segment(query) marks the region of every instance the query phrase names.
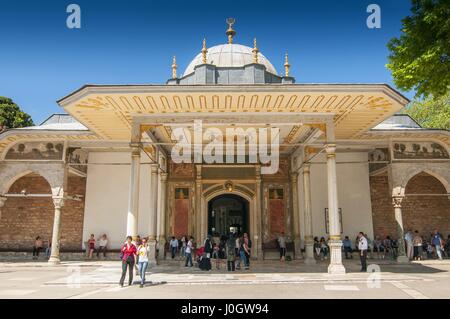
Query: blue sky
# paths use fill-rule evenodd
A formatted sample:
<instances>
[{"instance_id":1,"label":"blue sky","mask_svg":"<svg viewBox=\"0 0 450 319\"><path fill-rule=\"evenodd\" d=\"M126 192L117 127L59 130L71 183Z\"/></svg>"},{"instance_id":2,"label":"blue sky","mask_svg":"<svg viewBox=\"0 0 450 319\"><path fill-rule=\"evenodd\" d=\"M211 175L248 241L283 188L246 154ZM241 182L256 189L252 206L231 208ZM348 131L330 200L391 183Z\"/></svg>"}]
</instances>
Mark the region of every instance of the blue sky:
<instances>
[{"instance_id":1,"label":"blue sky","mask_svg":"<svg viewBox=\"0 0 450 319\"><path fill-rule=\"evenodd\" d=\"M170 67L172 56L176 54L180 74L201 48L202 38L206 37L208 46L225 43L226 18L230 16L236 19L235 29L237 33L234 42L251 46L253 37L258 38L258 48L281 73L285 51L289 53L292 74L299 83L387 83L393 86L391 74L385 67L388 53L386 46L389 39L400 34L401 21L410 11L410 0L396 0L284 1L196 1L90 0L26 1L0 0L0 95L13 98L38 124L52 113L63 112L55 101L86 84L163 84L171 75ZM68 29L66 25L66 8L71 2L81 6L82 29ZM381 29L369 29L366 25L367 16L366 7L374 2L381 7ZM414 92L403 92L407 97L412 98Z\"/></svg>"}]
</instances>

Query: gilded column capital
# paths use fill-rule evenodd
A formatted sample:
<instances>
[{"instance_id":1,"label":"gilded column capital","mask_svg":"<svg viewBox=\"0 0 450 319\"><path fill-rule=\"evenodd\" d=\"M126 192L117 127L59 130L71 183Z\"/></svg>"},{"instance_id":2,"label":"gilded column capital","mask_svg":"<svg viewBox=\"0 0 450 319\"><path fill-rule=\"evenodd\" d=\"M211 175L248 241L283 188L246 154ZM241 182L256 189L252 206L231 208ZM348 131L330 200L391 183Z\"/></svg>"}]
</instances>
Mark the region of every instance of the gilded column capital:
<instances>
[{"instance_id":1,"label":"gilded column capital","mask_svg":"<svg viewBox=\"0 0 450 319\"><path fill-rule=\"evenodd\" d=\"M162 172L161 174L160 172L161 180L162 182L166 182L167 180L168 174L164 172Z\"/></svg>"},{"instance_id":2,"label":"gilded column capital","mask_svg":"<svg viewBox=\"0 0 450 319\"><path fill-rule=\"evenodd\" d=\"M141 151L142 143L134 142L135 143L130 143L129 145L131 149L131 155L134 156L139 156L141 155Z\"/></svg>"},{"instance_id":3,"label":"gilded column capital","mask_svg":"<svg viewBox=\"0 0 450 319\"><path fill-rule=\"evenodd\" d=\"M325 144L325 149L327 154L329 155L333 155L334 157L336 150L336 144L327 144L326 146Z\"/></svg>"},{"instance_id":4,"label":"gilded column capital","mask_svg":"<svg viewBox=\"0 0 450 319\"><path fill-rule=\"evenodd\" d=\"M401 208L401 204L404 198L404 196L393 196L392 199L392 201L394 208Z\"/></svg>"},{"instance_id":5,"label":"gilded column capital","mask_svg":"<svg viewBox=\"0 0 450 319\"><path fill-rule=\"evenodd\" d=\"M152 174L156 174L158 173L159 165L158 163L152 163L151 165L150 163L151 172Z\"/></svg>"},{"instance_id":6,"label":"gilded column capital","mask_svg":"<svg viewBox=\"0 0 450 319\"><path fill-rule=\"evenodd\" d=\"M309 163L305 163L303 166L303 175L310 174L310 169L311 165Z\"/></svg>"}]
</instances>

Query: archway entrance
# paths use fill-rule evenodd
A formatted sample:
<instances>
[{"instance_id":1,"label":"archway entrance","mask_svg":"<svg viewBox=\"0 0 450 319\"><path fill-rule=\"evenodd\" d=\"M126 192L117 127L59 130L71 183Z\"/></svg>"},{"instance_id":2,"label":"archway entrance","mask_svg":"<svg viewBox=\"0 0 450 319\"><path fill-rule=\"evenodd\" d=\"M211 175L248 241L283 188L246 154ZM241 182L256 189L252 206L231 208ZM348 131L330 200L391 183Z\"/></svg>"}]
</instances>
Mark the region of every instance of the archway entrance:
<instances>
[{"instance_id":1,"label":"archway entrance","mask_svg":"<svg viewBox=\"0 0 450 319\"><path fill-rule=\"evenodd\" d=\"M211 199L208 203L208 234L213 235L227 235L231 232L240 234L247 233L249 234L249 202L242 197L234 194L222 194Z\"/></svg>"}]
</instances>

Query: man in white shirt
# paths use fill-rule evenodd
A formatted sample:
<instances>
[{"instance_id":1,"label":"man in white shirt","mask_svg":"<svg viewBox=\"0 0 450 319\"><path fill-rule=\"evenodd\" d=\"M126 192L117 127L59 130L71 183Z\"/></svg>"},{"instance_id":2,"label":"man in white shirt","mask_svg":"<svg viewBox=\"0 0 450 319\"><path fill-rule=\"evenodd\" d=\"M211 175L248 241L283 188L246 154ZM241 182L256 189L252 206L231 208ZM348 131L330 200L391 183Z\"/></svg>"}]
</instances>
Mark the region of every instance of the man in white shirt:
<instances>
[{"instance_id":1,"label":"man in white shirt","mask_svg":"<svg viewBox=\"0 0 450 319\"><path fill-rule=\"evenodd\" d=\"M363 232L360 232L358 235L358 248L360 252L360 257L361 263L362 269L361 267L361 272L366 272L367 270L367 262L366 264L367 254L368 244L367 240L364 236Z\"/></svg>"},{"instance_id":2,"label":"man in white shirt","mask_svg":"<svg viewBox=\"0 0 450 319\"><path fill-rule=\"evenodd\" d=\"M192 259L193 241L193 237L190 237L190 238L186 245L185 252L186 256L185 267L192 267L193 265Z\"/></svg>"}]
</instances>

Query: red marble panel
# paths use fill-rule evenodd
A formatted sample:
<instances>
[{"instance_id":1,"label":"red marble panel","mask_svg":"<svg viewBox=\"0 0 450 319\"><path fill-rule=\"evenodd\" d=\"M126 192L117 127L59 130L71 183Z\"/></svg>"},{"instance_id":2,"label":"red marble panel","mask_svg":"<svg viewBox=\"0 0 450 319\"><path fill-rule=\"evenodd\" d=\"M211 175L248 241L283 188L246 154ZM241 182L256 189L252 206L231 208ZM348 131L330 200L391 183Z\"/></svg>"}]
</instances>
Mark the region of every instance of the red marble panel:
<instances>
[{"instance_id":1,"label":"red marble panel","mask_svg":"<svg viewBox=\"0 0 450 319\"><path fill-rule=\"evenodd\" d=\"M174 218L175 216L174 225L174 232L173 236L175 236L178 238L183 236L188 235L188 221L189 203L189 199L176 199L175 202L175 211Z\"/></svg>"},{"instance_id":2,"label":"red marble panel","mask_svg":"<svg viewBox=\"0 0 450 319\"><path fill-rule=\"evenodd\" d=\"M269 199L269 230L270 238L276 238L281 232L285 232L285 217L284 200L280 199Z\"/></svg>"}]
</instances>

